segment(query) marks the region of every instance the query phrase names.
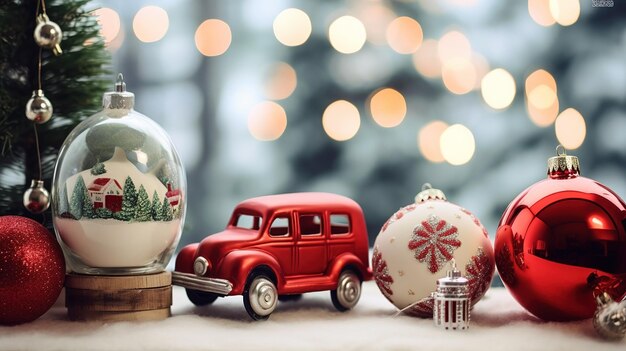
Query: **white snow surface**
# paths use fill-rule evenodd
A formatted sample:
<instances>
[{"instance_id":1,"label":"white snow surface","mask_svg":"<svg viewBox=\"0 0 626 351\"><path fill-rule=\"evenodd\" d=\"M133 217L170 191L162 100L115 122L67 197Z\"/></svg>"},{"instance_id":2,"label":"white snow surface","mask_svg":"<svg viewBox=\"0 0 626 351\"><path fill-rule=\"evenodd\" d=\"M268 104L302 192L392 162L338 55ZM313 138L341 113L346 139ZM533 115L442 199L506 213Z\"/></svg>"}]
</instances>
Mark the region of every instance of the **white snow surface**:
<instances>
[{"instance_id":1,"label":"white snow surface","mask_svg":"<svg viewBox=\"0 0 626 351\"><path fill-rule=\"evenodd\" d=\"M76 254L81 257L84 264L94 267L139 267L148 265L170 248L176 239L181 229L181 219L164 222L160 221L136 222L123 222L111 219L85 219L77 220L62 218L55 218L55 226L64 243Z\"/></svg>"},{"instance_id":2,"label":"white snow surface","mask_svg":"<svg viewBox=\"0 0 626 351\"><path fill-rule=\"evenodd\" d=\"M492 288L474 308L470 329L466 331L449 331L438 329L431 320L405 316L393 317L395 309L380 293L374 282L364 282L362 299L354 310L345 313L335 312L328 292L306 294L298 302L282 302L267 322L252 322L245 312L241 297L229 297L217 300L213 305L206 307L195 307L188 301L183 288L175 287L171 318L162 321L144 322L71 322L67 320L62 297L49 312L35 322L11 327L0 327L0 350L482 350L576 350L626 350L626 340L607 342L597 338L590 320L566 323L552 323L540 321L523 310L504 288Z\"/></svg>"}]
</instances>

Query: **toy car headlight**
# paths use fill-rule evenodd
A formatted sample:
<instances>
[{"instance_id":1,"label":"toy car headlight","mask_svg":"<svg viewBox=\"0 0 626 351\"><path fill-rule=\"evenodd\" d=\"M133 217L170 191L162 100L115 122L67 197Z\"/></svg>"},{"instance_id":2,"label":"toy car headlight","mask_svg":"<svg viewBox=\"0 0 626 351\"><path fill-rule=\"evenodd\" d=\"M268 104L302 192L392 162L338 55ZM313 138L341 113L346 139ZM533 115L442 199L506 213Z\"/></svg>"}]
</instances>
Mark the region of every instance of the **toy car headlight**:
<instances>
[{"instance_id":1,"label":"toy car headlight","mask_svg":"<svg viewBox=\"0 0 626 351\"><path fill-rule=\"evenodd\" d=\"M201 256L198 256L194 262L194 273L199 276L203 276L208 270L209 268L209 264L208 260Z\"/></svg>"}]
</instances>

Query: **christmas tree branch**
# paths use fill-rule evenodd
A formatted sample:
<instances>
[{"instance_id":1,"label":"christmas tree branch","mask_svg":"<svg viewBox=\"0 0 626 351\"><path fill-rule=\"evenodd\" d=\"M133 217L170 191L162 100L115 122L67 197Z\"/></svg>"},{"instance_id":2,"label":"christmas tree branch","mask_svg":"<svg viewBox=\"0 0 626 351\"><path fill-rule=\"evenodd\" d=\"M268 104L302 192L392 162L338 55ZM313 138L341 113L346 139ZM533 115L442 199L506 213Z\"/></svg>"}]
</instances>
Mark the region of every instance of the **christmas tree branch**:
<instances>
[{"instance_id":1,"label":"christmas tree branch","mask_svg":"<svg viewBox=\"0 0 626 351\"><path fill-rule=\"evenodd\" d=\"M89 0L50 1L46 2L48 16L62 28L64 34L61 44L64 54L55 57L49 50L43 50L42 73L42 84L45 95L52 103L54 110L52 119L46 123L38 126L40 141L43 178L46 188L50 189L54 165L61 145L71 130L82 120L97 111L101 103L101 97L110 79L106 67L109 63L109 55L104 48L103 40L99 36L99 25L87 6ZM0 0L0 51L0 148L0 215L11 214L25 215L21 197L33 178L38 177L39 167L32 124L25 116L25 105L37 85L37 65L39 48L33 38L36 1Z\"/></svg>"}]
</instances>

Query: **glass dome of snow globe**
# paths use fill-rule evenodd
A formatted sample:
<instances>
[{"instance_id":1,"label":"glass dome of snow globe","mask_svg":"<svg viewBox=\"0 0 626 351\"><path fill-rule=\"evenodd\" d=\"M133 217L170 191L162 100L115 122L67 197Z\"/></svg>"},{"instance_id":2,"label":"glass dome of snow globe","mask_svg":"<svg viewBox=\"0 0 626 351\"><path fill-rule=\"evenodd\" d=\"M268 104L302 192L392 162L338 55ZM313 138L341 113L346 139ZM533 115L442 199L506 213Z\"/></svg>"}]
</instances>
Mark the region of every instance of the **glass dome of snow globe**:
<instances>
[{"instance_id":1,"label":"glass dome of snow globe","mask_svg":"<svg viewBox=\"0 0 626 351\"><path fill-rule=\"evenodd\" d=\"M73 272L83 274L114 275L126 275L155 273L163 271L170 259L180 239L185 215L186 178L178 155L169 137L161 127L149 118L134 110L134 94L126 91L123 78L120 74L113 92L104 93L103 110L83 121L68 135L61 148L55 168L52 191L53 222L56 234L65 254L68 265Z\"/></svg>"}]
</instances>

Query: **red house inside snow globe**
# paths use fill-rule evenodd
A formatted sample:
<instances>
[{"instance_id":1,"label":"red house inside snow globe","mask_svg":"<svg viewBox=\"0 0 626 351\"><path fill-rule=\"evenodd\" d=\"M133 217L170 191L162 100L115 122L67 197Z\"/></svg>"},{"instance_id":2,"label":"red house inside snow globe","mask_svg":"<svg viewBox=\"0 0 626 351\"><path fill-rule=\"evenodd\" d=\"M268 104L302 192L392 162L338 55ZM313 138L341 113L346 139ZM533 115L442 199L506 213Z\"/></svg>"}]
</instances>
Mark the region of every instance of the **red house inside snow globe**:
<instances>
[{"instance_id":1,"label":"red house inside snow globe","mask_svg":"<svg viewBox=\"0 0 626 351\"><path fill-rule=\"evenodd\" d=\"M116 179L108 178L95 178L88 187L89 196L93 204L94 209L105 208L109 210L113 213L119 212L122 207L123 191L122 187Z\"/></svg>"}]
</instances>

